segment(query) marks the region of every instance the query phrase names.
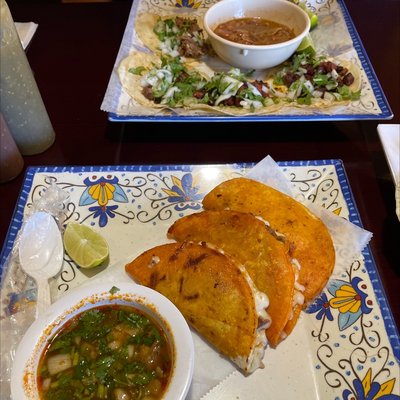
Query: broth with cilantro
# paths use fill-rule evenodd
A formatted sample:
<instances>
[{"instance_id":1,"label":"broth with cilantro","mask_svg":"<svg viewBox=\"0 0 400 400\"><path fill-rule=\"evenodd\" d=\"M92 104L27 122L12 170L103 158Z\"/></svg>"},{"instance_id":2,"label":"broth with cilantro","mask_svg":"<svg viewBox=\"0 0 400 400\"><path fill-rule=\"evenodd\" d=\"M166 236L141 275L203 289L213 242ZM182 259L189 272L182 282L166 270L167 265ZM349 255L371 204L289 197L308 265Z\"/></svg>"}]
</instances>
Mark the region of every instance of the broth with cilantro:
<instances>
[{"instance_id":1,"label":"broth with cilantro","mask_svg":"<svg viewBox=\"0 0 400 400\"><path fill-rule=\"evenodd\" d=\"M123 400L156 400L162 397L170 378L172 366L172 358L171 349L164 331L153 320L136 308L120 305L109 305L90 309L72 318L49 343L40 360L38 370L38 386L41 400L71 400L75 399L86 400L110 399Z\"/></svg>"}]
</instances>

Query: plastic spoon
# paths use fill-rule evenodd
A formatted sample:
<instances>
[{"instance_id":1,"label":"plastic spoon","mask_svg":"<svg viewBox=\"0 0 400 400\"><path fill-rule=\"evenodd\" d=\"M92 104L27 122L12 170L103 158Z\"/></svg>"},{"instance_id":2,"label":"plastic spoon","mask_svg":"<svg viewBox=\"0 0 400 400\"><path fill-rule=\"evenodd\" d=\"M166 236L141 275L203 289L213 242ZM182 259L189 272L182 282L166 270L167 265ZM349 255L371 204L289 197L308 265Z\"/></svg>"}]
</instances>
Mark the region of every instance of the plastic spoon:
<instances>
[{"instance_id":1,"label":"plastic spoon","mask_svg":"<svg viewBox=\"0 0 400 400\"><path fill-rule=\"evenodd\" d=\"M26 222L20 238L19 251L19 258L23 270L37 282L37 297L36 318L44 312L51 303L50 290L48 280L59 272L62 266L64 250L60 231L53 217L49 214L42 211L34 213Z\"/></svg>"}]
</instances>

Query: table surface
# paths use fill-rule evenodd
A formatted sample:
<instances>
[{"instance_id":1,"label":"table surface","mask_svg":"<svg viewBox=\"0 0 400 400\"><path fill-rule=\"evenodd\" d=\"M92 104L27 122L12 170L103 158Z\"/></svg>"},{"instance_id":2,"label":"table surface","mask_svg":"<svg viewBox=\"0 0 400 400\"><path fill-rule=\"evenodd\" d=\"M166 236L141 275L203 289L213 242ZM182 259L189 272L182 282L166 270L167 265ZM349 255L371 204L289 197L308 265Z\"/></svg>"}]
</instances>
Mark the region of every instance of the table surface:
<instances>
[{"instance_id":1,"label":"table surface","mask_svg":"<svg viewBox=\"0 0 400 400\"><path fill-rule=\"evenodd\" d=\"M101 111L100 107L118 51L132 4L130 0L116 0L106 3L76 3L70 4L53 1L21 0L9 0L8 4L15 21L22 22L34 21L40 25L28 49L27 54L56 133L55 144L42 154L24 157L25 167L41 165L190 164L257 162L269 154L277 161L319 159L339 159L343 160L364 228L372 232L374 236L370 244L385 291L397 325L400 326L400 304L398 292L400 285L400 261L398 240L400 224L395 213L394 186L377 131L378 123L400 123L400 84L399 80L400 60L400 2L391 0L347 0L346 5L393 112L395 117L389 121L371 121L260 123L206 123L202 124L184 123L129 123L109 122L107 113ZM23 171L16 179L0 185L0 243L4 243L24 176Z\"/></svg>"}]
</instances>

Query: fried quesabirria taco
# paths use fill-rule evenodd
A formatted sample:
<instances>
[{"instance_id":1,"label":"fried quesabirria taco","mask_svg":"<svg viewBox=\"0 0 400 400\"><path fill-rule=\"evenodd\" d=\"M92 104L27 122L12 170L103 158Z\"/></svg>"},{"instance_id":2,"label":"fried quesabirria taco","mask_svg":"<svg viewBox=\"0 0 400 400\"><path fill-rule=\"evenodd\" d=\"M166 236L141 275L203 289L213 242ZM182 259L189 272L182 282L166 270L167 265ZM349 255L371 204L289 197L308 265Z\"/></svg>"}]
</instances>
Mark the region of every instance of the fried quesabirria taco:
<instances>
[{"instance_id":1,"label":"fried quesabirria taco","mask_svg":"<svg viewBox=\"0 0 400 400\"><path fill-rule=\"evenodd\" d=\"M294 259L298 260L300 267L298 281L304 288L305 306L314 300L324 287L332 273L335 262L335 252L331 236L325 224L302 204L290 197L260 182L245 178L237 178L221 183L205 196L203 200L203 208L210 210L222 210L226 209L249 212L266 220L275 231L283 233L292 246L292 253Z\"/></svg>"},{"instance_id":2,"label":"fried quesabirria taco","mask_svg":"<svg viewBox=\"0 0 400 400\"><path fill-rule=\"evenodd\" d=\"M190 325L205 339L242 369L244 373L248 374L261 367L267 341L265 331L270 322L266 309L268 305L268 297L256 289L245 269L230 257L204 245L186 242L161 245L148 250L140 255L124 267L126 272L138 283L152 288L163 294L173 302L182 313Z\"/></svg>"},{"instance_id":3,"label":"fried quesabirria taco","mask_svg":"<svg viewBox=\"0 0 400 400\"><path fill-rule=\"evenodd\" d=\"M258 290L267 294L269 299L268 313L271 318L271 325L266 332L269 344L274 347L289 334L285 330L288 321L293 318L293 307L298 303L294 302L299 299L302 306L302 296L295 288L295 272L288 252L289 246L282 235L278 235L262 221L251 214L227 210L221 211L205 211L185 216L177 220L168 230L168 237L181 242L185 241L204 242L217 248L228 254L238 262L244 266L252 279Z\"/></svg>"}]
</instances>

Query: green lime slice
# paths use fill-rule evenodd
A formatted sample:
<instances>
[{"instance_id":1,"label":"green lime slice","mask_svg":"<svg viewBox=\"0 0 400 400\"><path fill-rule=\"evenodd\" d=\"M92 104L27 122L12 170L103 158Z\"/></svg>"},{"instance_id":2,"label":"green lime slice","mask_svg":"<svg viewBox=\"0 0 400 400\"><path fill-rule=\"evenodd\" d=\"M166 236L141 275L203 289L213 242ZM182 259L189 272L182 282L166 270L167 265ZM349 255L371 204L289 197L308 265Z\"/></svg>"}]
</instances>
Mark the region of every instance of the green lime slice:
<instances>
[{"instance_id":1,"label":"green lime slice","mask_svg":"<svg viewBox=\"0 0 400 400\"><path fill-rule=\"evenodd\" d=\"M83 268L92 268L97 266L104 262L109 257L109 250L108 245L104 238L97 232L88 226L76 223L69 223L66 228L63 237L64 248L73 261L79 266Z\"/></svg>"},{"instance_id":2,"label":"green lime slice","mask_svg":"<svg viewBox=\"0 0 400 400\"><path fill-rule=\"evenodd\" d=\"M318 23L318 16L315 14L311 12L308 13L310 20L310 30L312 30Z\"/></svg>"},{"instance_id":3,"label":"green lime slice","mask_svg":"<svg viewBox=\"0 0 400 400\"><path fill-rule=\"evenodd\" d=\"M316 51L314 43L310 34L307 34L303 39L300 44L296 51L298 53L307 53L311 55L315 55L316 53Z\"/></svg>"},{"instance_id":4,"label":"green lime slice","mask_svg":"<svg viewBox=\"0 0 400 400\"><path fill-rule=\"evenodd\" d=\"M300 0L289 0L292 2L297 5L304 10L307 14L310 20L310 32L318 23L318 16L314 13L307 7L306 3Z\"/></svg>"}]
</instances>

